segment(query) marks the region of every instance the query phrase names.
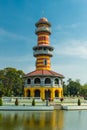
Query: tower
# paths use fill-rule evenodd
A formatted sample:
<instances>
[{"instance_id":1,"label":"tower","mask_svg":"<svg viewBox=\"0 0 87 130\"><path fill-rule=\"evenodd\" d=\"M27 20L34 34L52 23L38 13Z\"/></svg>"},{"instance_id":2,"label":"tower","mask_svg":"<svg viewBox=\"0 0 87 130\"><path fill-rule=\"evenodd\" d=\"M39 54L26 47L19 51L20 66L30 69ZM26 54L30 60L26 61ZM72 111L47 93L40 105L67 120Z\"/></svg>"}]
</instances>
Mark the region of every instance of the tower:
<instances>
[{"instance_id":1,"label":"tower","mask_svg":"<svg viewBox=\"0 0 87 130\"><path fill-rule=\"evenodd\" d=\"M35 33L37 34L38 38L37 42L37 46L33 47L34 53L35 58L36 56L36 70L51 70L50 56L51 58L53 56L52 51L53 51L53 47L50 46L49 36L51 33L51 28L50 30L51 25L46 18L43 18L39 20L40 21L35 24L37 28L36 29Z\"/></svg>"},{"instance_id":2,"label":"tower","mask_svg":"<svg viewBox=\"0 0 87 130\"><path fill-rule=\"evenodd\" d=\"M51 25L47 19L46 18L42 18L35 24L36 28L35 33L37 36L37 46L34 46L33 49L33 55L36 59L36 70L33 71L25 75L25 83L24 92L24 96L33 97L38 98L36 97L43 99L49 98L53 99L58 97L62 97L63 95L62 81L64 77L63 75L58 73L51 70L51 62L50 60L53 55L53 51L54 49L50 44L49 35L50 37L51 31Z\"/></svg>"}]
</instances>

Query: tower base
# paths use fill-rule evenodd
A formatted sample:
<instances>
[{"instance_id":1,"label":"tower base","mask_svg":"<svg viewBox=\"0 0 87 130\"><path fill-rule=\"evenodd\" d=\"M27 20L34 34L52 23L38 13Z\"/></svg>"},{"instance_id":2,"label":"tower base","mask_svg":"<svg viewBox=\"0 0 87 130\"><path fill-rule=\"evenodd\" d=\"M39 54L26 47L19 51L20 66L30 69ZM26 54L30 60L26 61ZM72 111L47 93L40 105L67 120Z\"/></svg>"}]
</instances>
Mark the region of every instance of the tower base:
<instances>
[{"instance_id":1,"label":"tower base","mask_svg":"<svg viewBox=\"0 0 87 130\"><path fill-rule=\"evenodd\" d=\"M40 87L35 86L33 87L24 88L24 96L27 97L32 97L41 98L42 100L47 99L51 100L49 99L53 100L54 98L58 98L59 96L59 98L63 96L63 89L59 87L60 88L53 87L49 87L43 86L45 87L38 86Z\"/></svg>"}]
</instances>

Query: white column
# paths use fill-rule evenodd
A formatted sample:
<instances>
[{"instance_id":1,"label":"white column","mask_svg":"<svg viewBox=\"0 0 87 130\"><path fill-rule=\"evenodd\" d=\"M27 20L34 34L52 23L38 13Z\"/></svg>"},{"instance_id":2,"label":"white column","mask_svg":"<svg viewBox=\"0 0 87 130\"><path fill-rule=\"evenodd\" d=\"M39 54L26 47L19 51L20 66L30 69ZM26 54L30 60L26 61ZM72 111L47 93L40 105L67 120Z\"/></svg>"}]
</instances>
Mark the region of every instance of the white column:
<instances>
[{"instance_id":1,"label":"white column","mask_svg":"<svg viewBox=\"0 0 87 130\"><path fill-rule=\"evenodd\" d=\"M34 79L31 79L31 86L34 86Z\"/></svg>"}]
</instances>

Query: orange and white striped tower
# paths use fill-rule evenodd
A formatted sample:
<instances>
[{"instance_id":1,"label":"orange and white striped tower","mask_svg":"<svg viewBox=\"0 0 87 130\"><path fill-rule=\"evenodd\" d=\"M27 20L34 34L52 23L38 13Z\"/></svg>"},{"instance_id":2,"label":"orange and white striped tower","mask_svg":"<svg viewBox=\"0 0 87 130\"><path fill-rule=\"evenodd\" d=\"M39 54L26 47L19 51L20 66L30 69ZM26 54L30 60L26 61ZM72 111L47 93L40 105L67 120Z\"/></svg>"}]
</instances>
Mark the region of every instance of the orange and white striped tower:
<instances>
[{"instance_id":1,"label":"orange and white striped tower","mask_svg":"<svg viewBox=\"0 0 87 130\"><path fill-rule=\"evenodd\" d=\"M63 80L64 76L63 75L53 71L52 69L51 71L51 60L50 62L52 55L53 57L53 51L54 49L51 45L50 47L50 42L49 37L51 33L51 25L47 19L46 18L42 18L35 24L36 28L35 32L37 36L37 45L33 47L33 55L36 59L36 69L33 71L28 73L24 76L25 80L24 95L24 96L28 97L32 97L36 98L38 97L42 99L49 99L47 98L53 99L64 96L63 95L63 89L62 84L63 86Z\"/></svg>"},{"instance_id":2,"label":"orange and white striped tower","mask_svg":"<svg viewBox=\"0 0 87 130\"><path fill-rule=\"evenodd\" d=\"M38 38L37 42L37 46L33 47L34 53L35 58L36 56L36 70L51 70L51 66L50 57L51 57L53 56L52 51L53 51L53 47L50 46L49 36L51 33L51 28L50 30L51 25L46 18L42 18L34 25L36 25L36 29L35 33L36 33L38 37L37 40Z\"/></svg>"}]
</instances>

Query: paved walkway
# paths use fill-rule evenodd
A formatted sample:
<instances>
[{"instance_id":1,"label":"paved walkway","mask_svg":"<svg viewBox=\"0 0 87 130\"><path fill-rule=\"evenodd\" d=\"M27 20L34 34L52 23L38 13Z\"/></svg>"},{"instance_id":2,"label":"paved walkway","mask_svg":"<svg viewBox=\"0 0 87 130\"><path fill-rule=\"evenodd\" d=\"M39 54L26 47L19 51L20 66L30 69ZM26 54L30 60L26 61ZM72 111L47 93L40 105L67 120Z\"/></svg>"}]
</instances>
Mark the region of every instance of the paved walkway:
<instances>
[{"instance_id":1,"label":"paved walkway","mask_svg":"<svg viewBox=\"0 0 87 130\"><path fill-rule=\"evenodd\" d=\"M52 106L0 106L0 111L53 111L54 109L54 107Z\"/></svg>"},{"instance_id":2,"label":"paved walkway","mask_svg":"<svg viewBox=\"0 0 87 130\"><path fill-rule=\"evenodd\" d=\"M62 107L63 110L87 110L87 106L80 106L72 105L73 106L69 105L71 106L66 105L68 106L64 105Z\"/></svg>"}]
</instances>

